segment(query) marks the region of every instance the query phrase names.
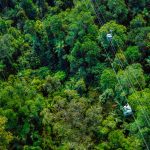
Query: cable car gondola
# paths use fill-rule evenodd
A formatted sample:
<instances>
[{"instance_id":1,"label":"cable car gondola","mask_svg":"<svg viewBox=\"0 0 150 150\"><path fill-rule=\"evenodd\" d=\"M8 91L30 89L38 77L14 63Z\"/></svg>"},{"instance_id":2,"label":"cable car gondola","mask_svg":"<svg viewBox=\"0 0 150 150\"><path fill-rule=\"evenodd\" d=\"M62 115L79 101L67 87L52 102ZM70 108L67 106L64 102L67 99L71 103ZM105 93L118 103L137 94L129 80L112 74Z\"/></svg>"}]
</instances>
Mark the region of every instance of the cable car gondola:
<instances>
[{"instance_id":1,"label":"cable car gondola","mask_svg":"<svg viewBox=\"0 0 150 150\"><path fill-rule=\"evenodd\" d=\"M125 117L131 116L133 113L131 106L128 104L126 104L123 108L123 113Z\"/></svg>"},{"instance_id":2,"label":"cable car gondola","mask_svg":"<svg viewBox=\"0 0 150 150\"><path fill-rule=\"evenodd\" d=\"M113 35L112 34L112 30L109 31L111 32L107 34L106 37L109 42L112 41Z\"/></svg>"}]
</instances>

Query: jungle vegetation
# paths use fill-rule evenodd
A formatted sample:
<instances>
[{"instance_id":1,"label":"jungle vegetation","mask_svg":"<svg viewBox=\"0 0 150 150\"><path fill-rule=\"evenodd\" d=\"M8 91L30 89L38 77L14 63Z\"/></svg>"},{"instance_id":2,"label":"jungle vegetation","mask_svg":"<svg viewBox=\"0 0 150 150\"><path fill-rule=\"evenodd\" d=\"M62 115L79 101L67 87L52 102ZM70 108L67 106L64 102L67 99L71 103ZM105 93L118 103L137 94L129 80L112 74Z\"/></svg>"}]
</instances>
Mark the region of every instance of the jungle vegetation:
<instances>
[{"instance_id":1,"label":"jungle vegetation","mask_svg":"<svg viewBox=\"0 0 150 150\"><path fill-rule=\"evenodd\" d=\"M150 150L150 0L56 0L0 0L0 150L94 150ZM133 115L128 117L124 117L122 108L128 102L133 109ZM111 42L108 41L106 36L111 30L113 37Z\"/></svg>"}]
</instances>

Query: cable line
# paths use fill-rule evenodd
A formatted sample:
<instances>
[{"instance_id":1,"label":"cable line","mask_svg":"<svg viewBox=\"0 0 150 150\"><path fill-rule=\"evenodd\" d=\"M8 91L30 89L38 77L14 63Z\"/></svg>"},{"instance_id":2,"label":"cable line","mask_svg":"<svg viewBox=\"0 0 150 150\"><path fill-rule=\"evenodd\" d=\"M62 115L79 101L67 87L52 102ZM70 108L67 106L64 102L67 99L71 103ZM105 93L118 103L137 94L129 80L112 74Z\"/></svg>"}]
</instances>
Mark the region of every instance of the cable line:
<instances>
[{"instance_id":1,"label":"cable line","mask_svg":"<svg viewBox=\"0 0 150 150\"><path fill-rule=\"evenodd\" d=\"M125 55L122 50L119 46L120 45L116 42L117 45L120 50L120 51L123 55L126 61L127 65L129 65L129 64L125 56ZM133 74L134 77L137 81L141 91L143 90L136 76ZM100 10L100 13L104 20L104 23L107 22L107 21L104 16L101 12ZM98 7L99 7L97 1L95 0L95 2L97 6ZM114 47L112 43L111 42L111 47L112 45L114 49ZM115 42L115 39L114 40Z\"/></svg>"},{"instance_id":2,"label":"cable line","mask_svg":"<svg viewBox=\"0 0 150 150\"><path fill-rule=\"evenodd\" d=\"M147 112L142 106L142 104L139 100L138 102L138 97L136 97L137 99L138 104L141 106L142 110L142 112L149 126L150 126L149 119L150 121L150 118L148 114L145 112ZM133 91L136 92L136 91L132 82L129 77L128 70L126 73L128 82ZM124 69L122 62L116 54L116 56L122 69ZM117 45L120 50L125 58L126 61L128 66L129 66L129 64L124 54L119 46L117 42L116 43ZM115 56L115 48L112 43L112 41L110 41L110 44L112 48L114 54ZM134 75L133 75L135 78L138 84L140 85L138 80L137 79ZM101 14L105 21L106 21L106 20L102 13ZM97 4L97 8L98 6L97 1L95 0L95 3ZM141 92L143 89L141 87L142 86L140 86ZM101 24L104 25L104 24L101 20ZM95 12L97 12L96 9L95 10L94 8ZM114 40L115 42L115 39Z\"/></svg>"},{"instance_id":3,"label":"cable line","mask_svg":"<svg viewBox=\"0 0 150 150\"><path fill-rule=\"evenodd\" d=\"M117 80L120 85L123 92L124 92L122 85L121 85L119 80L117 76L117 74L113 65L113 63L111 63L111 58L110 58L108 53L105 47L104 48L104 49L108 59L109 60L113 70L116 76ZM141 131L140 127L137 122L135 117L133 113L133 117L137 126L142 138L147 149L148 150L149 150L149 148L145 139ZM92 4L92 1L91 3L91 7L92 7L94 11L96 16L97 16L98 21L102 26L103 24L99 17L98 16L96 11ZM85 0L84 1L84 2L87 8L88 8ZM125 96L127 100L128 100L126 96Z\"/></svg>"}]
</instances>

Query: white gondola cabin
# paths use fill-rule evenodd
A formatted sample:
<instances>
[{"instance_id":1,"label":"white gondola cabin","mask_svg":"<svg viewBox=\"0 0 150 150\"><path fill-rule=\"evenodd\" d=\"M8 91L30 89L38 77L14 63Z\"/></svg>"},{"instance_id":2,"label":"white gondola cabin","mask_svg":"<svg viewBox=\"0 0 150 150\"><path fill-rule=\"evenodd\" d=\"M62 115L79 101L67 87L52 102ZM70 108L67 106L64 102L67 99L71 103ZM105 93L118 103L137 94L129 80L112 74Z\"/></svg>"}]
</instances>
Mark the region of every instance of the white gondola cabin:
<instances>
[{"instance_id":1,"label":"white gondola cabin","mask_svg":"<svg viewBox=\"0 0 150 150\"><path fill-rule=\"evenodd\" d=\"M133 114L132 109L129 104L126 104L123 108L123 113L125 117L127 117Z\"/></svg>"},{"instance_id":2,"label":"white gondola cabin","mask_svg":"<svg viewBox=\"0 0 150 150\"><path fill-rule=\"evenodd\" d=\"M109 31L111 32L107 34L106 37L108 41L111 41L113 37L112 34L112 30Z\"/></svg>"},{"instance_id":3,"label":"white gondola cabin","mask_svg":"<svg viewBox=\"0 0 150 150\"><path fill-rule=\"evenodd\" d=\"M112 34L107 34L107 36L106 36L108 41L111 41L112 39Z\"/></svg>"}]
</instances>

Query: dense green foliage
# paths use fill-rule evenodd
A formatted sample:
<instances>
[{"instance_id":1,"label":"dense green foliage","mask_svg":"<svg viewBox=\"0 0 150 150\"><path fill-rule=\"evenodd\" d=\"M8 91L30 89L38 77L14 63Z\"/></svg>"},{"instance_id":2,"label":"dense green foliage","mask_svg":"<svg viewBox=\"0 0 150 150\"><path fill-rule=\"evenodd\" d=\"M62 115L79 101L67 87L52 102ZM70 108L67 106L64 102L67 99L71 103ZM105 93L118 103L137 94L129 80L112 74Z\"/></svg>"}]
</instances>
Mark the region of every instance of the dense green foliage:
<instances>
[{"instance_id":1,"label":"dense green foliage","mask_svg":"<svg viewBox=\"0 0 150 150\"><path fill-rule=\"evenodd\" d=\"M10 149L15 150L83 150L87 149L106 150L145 150L150 148L150 47L150 0L94 0L84 0L82 1L72 0L2 0L0 2L0 150ZM123 116L123 107L127 102L131 105L134 115L127 118ZM111 43L107 40L106 35L112 30L113 37Z\"/></svg>"}]
</instances>

